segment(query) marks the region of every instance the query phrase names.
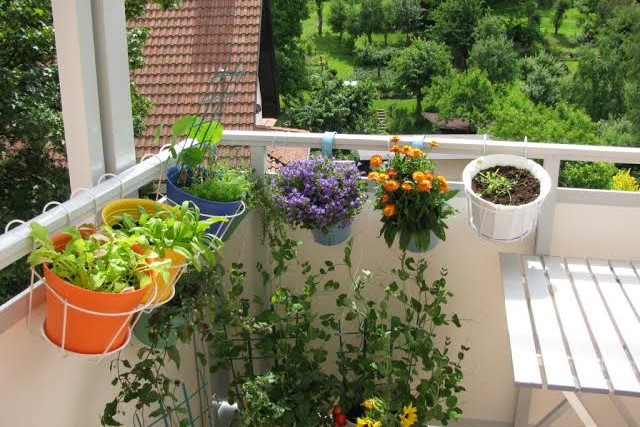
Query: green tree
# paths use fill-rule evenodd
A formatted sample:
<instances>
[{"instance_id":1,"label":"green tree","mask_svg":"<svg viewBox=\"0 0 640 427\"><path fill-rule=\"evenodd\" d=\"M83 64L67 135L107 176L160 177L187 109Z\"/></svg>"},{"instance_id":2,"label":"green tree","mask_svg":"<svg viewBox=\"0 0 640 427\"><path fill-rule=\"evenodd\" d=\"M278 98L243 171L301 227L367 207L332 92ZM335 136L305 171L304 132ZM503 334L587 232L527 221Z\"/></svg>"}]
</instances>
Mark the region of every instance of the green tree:
<instances>
[{"instance_id":1,"label":"green tree","mask_svg":"<svg viewBox=\"0 0 640 427\"><path fill-rule=\"evenodd\" d=\"M496 138L511 140L524 140L525 136L531 141L582 144L595 144L599 142L597 135L598 127L585 112L570 106L561 101L552 107L532 102L522 91L514 89L507 96L497 100L492 107L493 122L488 128L488 132Z\"/></svg>"},{"instance_id":2,"label":"green tree","mask_svg":"<svg viewBox=\"0 0 640 427\"><path fill-rule=\"evenodd\" d=\"M348 5L346 0L334 0L331 4L329 11L328 19L328 23L330 27L333 32L338 34L338 43L341 43L343 34L347 28L348 12Z\"/></svg>"},{"instance_id":3,"label":"green tree","mask_svg":"<svg viewBox=\"0 0 640 427\"><path fill-rule=\"evenodd\" d=\"M448 74L451 68L451 57L447 46L442 43L436 42L431 40L427 41L420 39L416 39L410 46L403 50L391 61L389 65L395 75L396 82L397 86L403 90L410 91L416 98L416 113L420 114L422 110L421 105L423 96L422 93L422 88L431 84L431 80L436 76Z\"/></svg>"},{"instance_id":4,"label":"green tree","mask_svg":"<svg viewBox=\"0 0 640 427\"><path fill-rule=\"evenodd\" d=\"M536 103L542 103L548 105L553 105L561 99L561 90L560 79L566 75L568 71L565 65L559 62L551 55L545 52L540 52L536 56L523 59L520 64L522 81L522 88L529 98Z\"/></svg>"},{"instance_id":5,"label":"green tree","mask_svg":"<svg viewBox=\"0 0 640 427\"><path fill-rule=\"evenodd\" d=\"M372 45L372 37L373 33L382 33L383 23L385 19L383 6L381 0L362 0L359 17L359 26L362 34L366 35L368 43Z\"/></svg>"},{"instance_id":6,"label":"green tree","mask_svg":"<svg viewBox=\"0 0 640 427\"><path fill-rule=\"evenodd\" d=\"M596 52L592 49L585 49L580 55L577 70L573 76L567 92L567 97L572 103L585 109L594 120L606 119L610 117L621 117L626 112L625 97L625 76L622 58L618 50L600 49Z\"/></svg>"},{"instance_id":7,"label":"green tree","mask_svg":"<svg viewBox=\"0 0 640 427\"><path fill-rule=\"evenodd\" d=\"M611 163L601 162L564 162L560 170L559 185L562 187L579 188L596 189L610 189L613 176L617 174L617 169L615 165Z\"/></svg>"},{"instance_id":8,"label":"green tree","mask_svg":"<svg viewBox=\"0 0 640 427\"><path fill-rule=\"evenodd\" d=\"M318 36L322 38L323 28L323 13L324 3L328 0L314 0L315 4L317 20L317 26Z\"/></svg>"},{"instance_id":9,"label":"green tree","mask_svg":"<svg viewBox=\"0 0 640 427\"><path fill-rule=\"evenodd\" d=\"M341 133L375 133L376 121L372 105L377 96L377 90L367 83L360 82L356 85L345 85L341 79L329 80L322 80L317 78L312 81L310 92L292 100L288 113L289 120L292 126L316 132L333 131Z\"/></svg>"},{"instance_id":10,"label":"green tree","mask_svg":"<svg viewBox=\"0 0 640 427\"><path fill-rule=\"evenodd\" d=\"M495 95L493 87L485 72L477 68L471 68L463 72L455 72L451 75L434 78L431 85L426 94L427 103L436 110L440 119L448 120L458 118L466 120L475 128L486 125L491 121L491 108Z\"/></svg>"},{"instance_id":11,"label":"green tree","mask_svg":"<svg viewBox=\"0 0 640 427\"><path fill-rule=\"evenodd\" d=\"M421 22L421 17L422 9L420 0L392 0L391 5L392 14L395 27L406 35L407 44L409 44L411 34L412 35L419 31Z\"/></svg>"},{"instance_id":12,"label":"green tree","mask_svg":"<svg viewBox=\"0 0 640 427\"><path fill-rule=\"evenodd\" d=\"M487 38L476 38L476 41L471 49L469 57L469 65L473 67L477 67L486 72L490 80L495 83L501 83L510 82L515 79L517 68L517 58L512 41L507 39L503 34L499 36Z\"/></svg>"},{"instance_id":13,"label":"green tree","mask_svg":"<svg viewBox=\"0 0 640 427\"><path fill-rule=\"evenodd\" d=\"M433 30L435 35L442 41L450 47L453 53L456 66L460 69L465 68L469 51L474 42L474 32L478 23L485 13L484 0L444 0L432 14L434 22Z\"/></svg>"},{"instance_id":14,"label":"green tree","mask_svg":"<svg viewBox=\"0 0 640 427\"><path fill-rule=\"evenodd\" d=\"M306 86L308 77L304 57L304 51L299 42L303 31L302 22L309 17L308 4L306 0L272 0L270 4L273 29L273 40L277 64L279 92L285 97L296 94Z\"/></svg>"},{"instance_id":15,"label":"green tree","mask_svg":"<svg viewBox=\"0 0 640 427\"><path fill-rule=\"evenodd\" d=\"M571 6L570 0L558 0L555 5L553 19L554 30L554 34L557 35L560 27L565 16L566 12Z\"/></svg>"}]
</instances>

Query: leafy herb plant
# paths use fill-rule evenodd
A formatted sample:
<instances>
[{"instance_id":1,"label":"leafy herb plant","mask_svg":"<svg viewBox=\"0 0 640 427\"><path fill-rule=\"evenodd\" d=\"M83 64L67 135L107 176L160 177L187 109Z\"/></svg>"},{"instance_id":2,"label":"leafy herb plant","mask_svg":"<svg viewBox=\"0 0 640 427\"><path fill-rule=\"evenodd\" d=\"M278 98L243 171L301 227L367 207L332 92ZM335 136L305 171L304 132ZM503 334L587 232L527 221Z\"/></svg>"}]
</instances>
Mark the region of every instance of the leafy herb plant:
<instances>
[{"instance_id":1,"label":"leafy herb plant","mask_svg":"<svg viewBox=\"0 0 640 427\"><path fill-rule=\"evenodd\" d=\"M476 178L478 182L482 184L485 188L481 195L486 195L490 197L500 197L508 195L516 183L512 180L500 174L500 172L496 170L492 171L486 171L478 173Z\"/></svg>"},{"instance_id":2,"label":"leafy herb plant","mask_svg":"<svg viewBox=\"0 0 640 427\"><path fill-rule=\"evenodd\" d=\"M158 261L158 255L150 249L140 253L132 250L137 238L106 229L84 228L79 230L73 227L66 228L65 232L70 238L65 247L59 250L49 238L47 228L37 223L31 223L33 240L42 245L29 254L28 262L33 266L48 264L52 272L64 280L77 286L95 291L117 293L129 288L139 289L150 285L152 281L150 274L153 270L168 279L168 268L171 260Z\"/></svg>"}]
</instances>

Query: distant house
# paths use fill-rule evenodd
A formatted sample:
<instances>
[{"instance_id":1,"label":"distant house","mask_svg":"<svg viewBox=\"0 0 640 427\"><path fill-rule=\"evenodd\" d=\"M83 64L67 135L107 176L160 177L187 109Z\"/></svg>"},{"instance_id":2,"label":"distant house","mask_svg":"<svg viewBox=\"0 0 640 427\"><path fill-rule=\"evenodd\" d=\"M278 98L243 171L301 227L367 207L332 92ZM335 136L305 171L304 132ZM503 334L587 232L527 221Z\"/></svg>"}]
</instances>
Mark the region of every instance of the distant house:
<instances>
[{"instance_id":1,"label":"distant house","mask_svg":"<svg viewBox=\"0 0 640 427\"><path fill-rule=\"evenodd\" d=\"M171 130L166 126L160 142L154 142L154 134L160 125L170 125L177 119L186 114L196 114L201 111L200 104L207 90L212 73L219 72L225 64L238 62L243 73L229 86L220 118L225 129L243 130L270 129L275 125L279 110L275 56L272 40L271 20L268 0L183 0L180 7L163 11L156 5L150 5L147 15L135 24L149 27L150 35L143 50L146 66L135 73L133 78L140 92L150 98L154 108L146 119L148 128L144 136L136 140L136 153L138 157L150 152L157 152L162 144L167 142ZM250 153L249 147L221 147L219 154L234 163L248 164ZM218 97L220 93L207 93Z\"/></svg>"},{"instance_id":2,"label":"distant house","mask_svg":"<svg viewBox=\"0 0 640 427\"><path fill-rule=\"evenodd\" d=\"M448 120L443 120L439 118L437 113L429 112L423 112L422 114L425 119L431 123L439 128L443 133L466 134L472 134L476 132L475 127L465 120L456 118Z\"/></svg>"}]
</instances>

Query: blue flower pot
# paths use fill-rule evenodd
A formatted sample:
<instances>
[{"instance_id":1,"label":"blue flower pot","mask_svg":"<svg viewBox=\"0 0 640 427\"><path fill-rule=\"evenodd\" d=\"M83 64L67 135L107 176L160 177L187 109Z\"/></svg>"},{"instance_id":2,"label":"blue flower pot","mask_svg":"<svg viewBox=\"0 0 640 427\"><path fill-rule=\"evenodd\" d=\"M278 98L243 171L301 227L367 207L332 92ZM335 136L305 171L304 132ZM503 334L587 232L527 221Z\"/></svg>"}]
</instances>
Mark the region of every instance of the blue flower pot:
<instances>
[{"instance_id":1,"label":"blue flower pot","mask_svg":"<svg viewBox=\"0 0 640 427\"><path fill-rule=\"evenodd\" d=\"M329 227L328 233L324 234L321 228L311 229L312 234L315 242L326 246L330 246L337 245L345 241L349 237L350 233L351 226L349 225L345 227L341 227L335 226Z\"/></svg>"},{"instance_id":2,"label":"blue flower pot","mask_svg":"<svg viewBox=\"0 0 640 427\"><path fill-rule=\"evenodd\" d=\"M185 201L192 201L200 210L201 218L204 219L210 216L219 216L228 217L228 221L213 224L207 231L219 237L224 236L227 230L235 218L234 216L242 204L241 200L230 202L220 202L203 199L186 192L175 184L181 169L177 166L172 166L167 172L167 192L168 204L173 205L180 205Z\"/></svg>"},{"instance_id":3,"label":"blue flower pot","mask_svg":"<svg viewBox=\"0 0 640 427\"><path fill-rule=\"evenodd\" d=\"M413 237L412 236L407 247L407 250L411 252L418 253L424 253L432 249L439 243L440 239L432 232L430 234L430 242L427 248L423 250L418 249L416 245L416 243Z\"/></svg>"}]
</instances>

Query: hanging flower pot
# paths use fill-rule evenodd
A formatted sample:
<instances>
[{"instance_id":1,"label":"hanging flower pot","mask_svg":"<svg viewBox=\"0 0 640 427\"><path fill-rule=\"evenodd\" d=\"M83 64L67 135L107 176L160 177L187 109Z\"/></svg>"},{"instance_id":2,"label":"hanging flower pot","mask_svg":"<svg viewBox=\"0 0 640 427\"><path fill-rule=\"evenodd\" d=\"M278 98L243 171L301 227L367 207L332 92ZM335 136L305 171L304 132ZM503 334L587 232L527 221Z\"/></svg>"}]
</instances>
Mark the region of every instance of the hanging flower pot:
<instances>
[{"instance_id":1,"label":"hanging flower pot","mask_svg":"<svg viewBox=\"0 0 640 427\"><path fill-rule=\"evenodd\" d=\"M332 246L337 245L345 241L349 237L351 229L351 224L342 227L340 226L335 226L329 227L326 231L321 228L315 228L311 230L313 237L315 242L327 246Z\"/></svg>"},{"instance_id":2,"label":"hanging flower pot","mask_svg":"<svg viewBox=\"0 0 640 427\"><path fill-rule=\"evenodd\" d=\"M141 301L155 289L154 282L160 270L166 275L167 262L147 262L148 254L137 254L131 249L132 240L122 239L112 234L99 232L94 229L69 229L64 233L55 235L49 241L46 228L34 223L31 228L34 239L43 245L30 253L29 262L33 265L42 264L46 289L46 316L43 331L49 341L57 346L76 353L92 355L108 353L124 347L130 338L129 324Z\"/></svg>"},{"instance_id":3,"label":"hanging flower pot","mask_svg":"<svg viewBox=\"0 0 640 427\"><path fill-rule=\"evenodd\" d=\"M225 169L222 175L206 171L199 171L203 176L196 179L191 171L179 166L172 166L167 172L167 197L170 204L175 205L180 205L186 201L190 202L198 207L203 218L219 217L209 228L209 233L221 237L235 228L230 228L231 223L245 211L242 198L234 200L216 200L212 198L221 192L216 190L216 186L224 185L228 187L235 187L232 192L243 198L249 189L250 183L247 177L238 178L243 175L239 172L234 172L230 169ZM229 175L226 185L219 182ZM199 196L199 194L210 195L209 198Z\"/></svg>"},{"instance_id":4,"label":"hanging flower pot","mask_svg":"<svg viewBox=\"0 0 640 427\"><path fill-rule=\"evenodd\" d=\"M306 160L295 161L282 168L273 186L275 208L283 212L288 222L292 225L311 230L315 241L324 245L336 245L348 239L352 219L361 209L367 197L364 183L360 178L360 174L354 162L334 162L328 157L314 156Z\"/></svg>"},{"instance_id":5,"label":"hanging flower pot","mask_svg":"<svg viewBox=\"0 0 640 427\"><path fill-rule=\"evenodd\" d=\"M391 139L390 157L386 162L378 153L370 158L371 171L368 176L369 180L375 183L376 191L375 208L382 211L382 225L380 234L390 248L398 238L400 249L421 253L433 248L439 240L445 240L447 226L445 219L454 214L456 210L447 202L457 194L457 190L451 190L445 177L434 172L435 165L425 149L406 145L401 146L399 137L395 136ZM428 144L430 148L437 147L437 143L433 141ZM424 145L422 139L418 139L419 144Z\"/></svg>"},{"instance_id":6,"label":"hanging flower pot","mask_svg":"<svg viewBox=\"0 0 640 427\"><path fill-rule=\"evenodd\" d=\"M487 155L468 163L463 172L463 182L469 202L469 225L482 236L488 239L507 243L517 241L531 233L535 229L541 206L551 189L551 179L545 169L534 161L522 157L510 155Z\"/></svg>"}]
</instances>

